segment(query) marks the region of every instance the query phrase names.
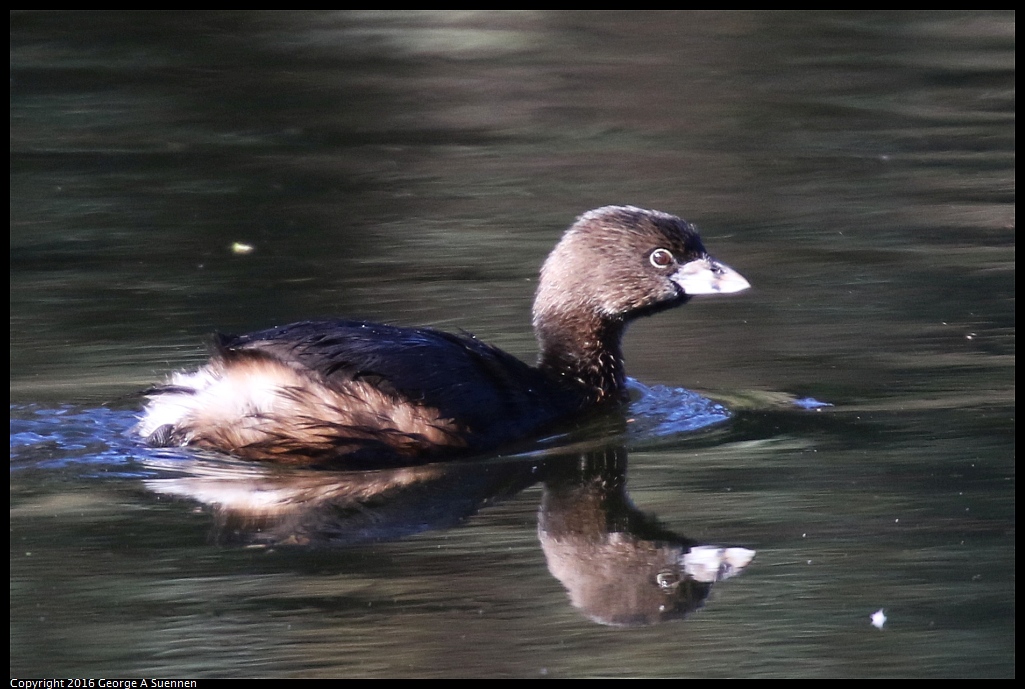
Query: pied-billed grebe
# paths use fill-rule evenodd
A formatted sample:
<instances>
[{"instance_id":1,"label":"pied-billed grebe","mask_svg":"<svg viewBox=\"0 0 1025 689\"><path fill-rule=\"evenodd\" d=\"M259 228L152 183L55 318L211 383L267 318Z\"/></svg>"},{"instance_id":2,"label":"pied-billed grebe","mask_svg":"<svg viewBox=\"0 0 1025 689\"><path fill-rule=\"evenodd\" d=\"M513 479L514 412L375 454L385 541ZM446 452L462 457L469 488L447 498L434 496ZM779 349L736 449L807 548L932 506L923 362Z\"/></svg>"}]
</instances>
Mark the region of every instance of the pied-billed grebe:
<instances>
[{"instance_id":1,"label":"pied-billed grebe","mask_svg":"<svg viewBox=\"0 0 1025 689\"><path fill-rule=\"evenodd\" d=\"M709 257L694 226L670 214L627 206L608 206L585 213L572 225L544 263L533 308L533 324L541 352L536 368L472 337L433 330L342 320L298 323L240 336L220 336L212 360L198 371L174 373L166 384L152 389L137 431L153 445L185 445L222 451L245 458L306 465L351 460L414 461L485 452L525 439L602 403L625 401L626 388L621 346L623 331L631 320L685 303L693 295L739 292L750 286L740 274Z\"/></svg>"}]
</instances>

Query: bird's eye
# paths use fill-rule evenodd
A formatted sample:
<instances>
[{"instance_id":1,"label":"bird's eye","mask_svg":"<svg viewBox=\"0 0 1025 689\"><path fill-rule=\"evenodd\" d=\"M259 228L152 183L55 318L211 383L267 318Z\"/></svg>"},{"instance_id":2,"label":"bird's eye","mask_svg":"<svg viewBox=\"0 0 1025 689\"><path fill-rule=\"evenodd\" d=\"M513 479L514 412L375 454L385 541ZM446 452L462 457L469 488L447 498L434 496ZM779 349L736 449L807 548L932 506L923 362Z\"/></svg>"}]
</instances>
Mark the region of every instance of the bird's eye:
<instances>
[{"instance_id":1,"label":"bird's eye","mask_svg":"<svg viewBox=\"0 0 1025 689\"><path fill-rule=\"evenodd\" d=\"M665 249L660 248L653 251L650 255L649 259L652 265L659 268L664 268L673 264L674 258L671 252Z\"/></svg>"}]
</instances>

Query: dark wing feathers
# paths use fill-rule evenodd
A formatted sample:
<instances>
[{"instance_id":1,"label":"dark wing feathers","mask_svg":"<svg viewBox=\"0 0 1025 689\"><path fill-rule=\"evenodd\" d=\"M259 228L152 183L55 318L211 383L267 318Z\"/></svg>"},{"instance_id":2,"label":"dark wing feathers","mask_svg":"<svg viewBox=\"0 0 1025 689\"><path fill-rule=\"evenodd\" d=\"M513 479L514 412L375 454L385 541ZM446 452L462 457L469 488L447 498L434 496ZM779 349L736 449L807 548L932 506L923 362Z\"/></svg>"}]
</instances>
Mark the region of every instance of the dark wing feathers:
<instances>
[{"instance_id":1,"label":"dark wing feathers","mask_svg":"<svg viewBox=\"0 0 1025 689\"><path fill-rule=\"evenodd\" d=\"M492 446L520 438L575 410L580 402L579 394L559 387L533 367L468 335L457 335L424 328L409 328L355 321L338 320L299 323L240 336L219 336L216 344L222 357L261 354L317 374L325 383L342 391L349 380L371 381L375 387L402 400L439 409L442 418L456 419L471 432L470 443Z\"/></svg>"}]
</instances>

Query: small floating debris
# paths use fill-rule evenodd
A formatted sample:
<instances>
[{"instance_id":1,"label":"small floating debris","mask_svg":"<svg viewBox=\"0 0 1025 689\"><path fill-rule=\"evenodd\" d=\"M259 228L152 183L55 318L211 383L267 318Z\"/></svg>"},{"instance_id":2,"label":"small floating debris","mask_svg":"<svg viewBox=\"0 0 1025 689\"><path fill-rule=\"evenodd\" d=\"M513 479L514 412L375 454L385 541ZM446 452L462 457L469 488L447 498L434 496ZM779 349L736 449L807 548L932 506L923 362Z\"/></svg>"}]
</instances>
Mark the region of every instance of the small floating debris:
<instances>
[{"instance_id":1,"label":"small floating debris","mask_svg":"<svg viewBox=\"0 0 1025 689\"><path fill-rule=\"evenodd\" d=\"M874 613L870 616L871 624L878 629L882 629L887 621L887 618L884 612L884 609L880 609Z\"/></svg>"},{"instance_id":2,"label":"small floating debris","mask_svg":"<svg viewBox=\"0 0 1025 689\"><path fill-rule=\"evenodd\" d=\"M252 253L255 250L253 245L241 242L234 242L231 246L231 250L233 254L240 255L244 255Z\"/></svg>"}]
</instances>

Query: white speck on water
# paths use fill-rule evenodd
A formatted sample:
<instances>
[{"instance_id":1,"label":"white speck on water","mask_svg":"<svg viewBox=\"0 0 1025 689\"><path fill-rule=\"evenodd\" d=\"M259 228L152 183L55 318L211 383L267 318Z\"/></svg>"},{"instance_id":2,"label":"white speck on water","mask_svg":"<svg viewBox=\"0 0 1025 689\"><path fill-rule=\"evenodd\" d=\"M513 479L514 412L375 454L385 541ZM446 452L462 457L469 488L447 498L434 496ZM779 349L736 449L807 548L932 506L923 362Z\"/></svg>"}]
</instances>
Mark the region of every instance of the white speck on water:
<instances>
[{"instance_id":1,"label":"white speck on water","mask_svg":"<svg viewBox=\"0 0 1025 689\"><path fill-rule=\"evenodd\" d=\"M887 618L884 612L884 609L880 609L872 614L870 618L872 625L878 629L882 629L886 622Z\"/></svg>"}]
</instances>

